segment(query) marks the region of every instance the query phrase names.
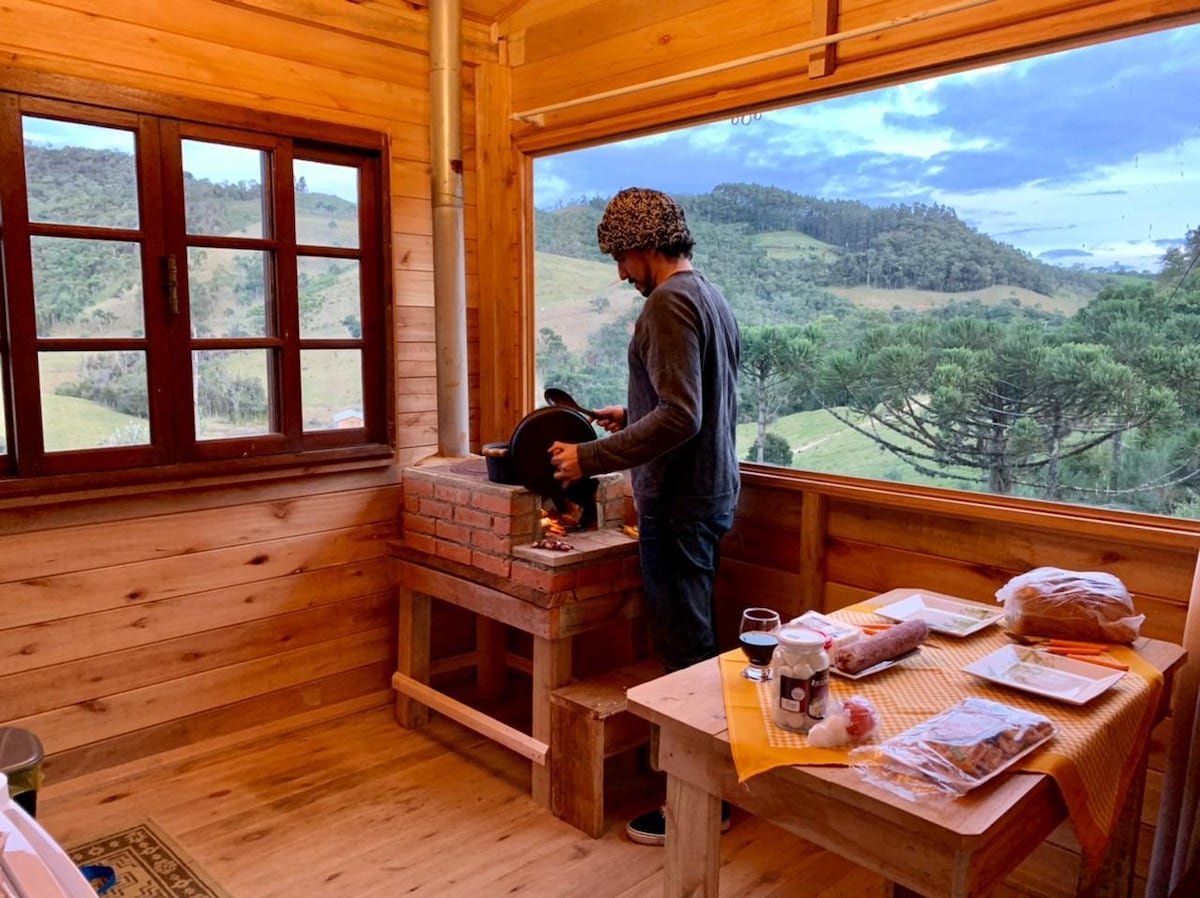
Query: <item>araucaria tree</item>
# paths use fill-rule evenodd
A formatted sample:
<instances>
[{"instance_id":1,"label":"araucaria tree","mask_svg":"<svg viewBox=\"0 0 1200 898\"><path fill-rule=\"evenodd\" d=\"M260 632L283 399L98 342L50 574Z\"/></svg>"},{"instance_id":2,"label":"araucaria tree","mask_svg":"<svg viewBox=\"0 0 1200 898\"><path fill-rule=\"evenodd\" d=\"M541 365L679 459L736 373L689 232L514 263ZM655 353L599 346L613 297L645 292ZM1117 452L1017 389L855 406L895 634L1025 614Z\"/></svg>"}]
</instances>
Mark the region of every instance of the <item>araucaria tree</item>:
<instances>
[{"instance_id":1,"label":"araucaria tree","mask_svg":"<svg viewBox=\"0 0 1200 898\"><path fill-rule=\"evenodd\" d=\"M1115 359L1109 346L1075 341L1036 322L1020 321L1004 324L967 317L938 321L926 318L871 332L854 348L831 354L822 364L818 387L822 395L836 398L827 407L831 414L928 475L985 483L992 493L1011 493L1018 484L1037 488L1047 499L1061 496L1063 463L1133 430L1160 428L1179 418L1180 409L1173 390L1149 383L1136 369Z\"/></svg>"},{"instance_id":2,"label":"araucaria tree","mask_svg":"<svg viewBox=\"0 0 1200 898\"><path fill-rule=\"evenodd\" d=\"M741 329L741 352L739 370L750 400L749 404L757 424L755 460L760 463L765 460L764 453L767 442L767 428L776 419L783 404L793 398L795 382L810 368L814 353L814 342L805 334L805 329L797 326L750 326Z\"/></svg>"}]
</instances>

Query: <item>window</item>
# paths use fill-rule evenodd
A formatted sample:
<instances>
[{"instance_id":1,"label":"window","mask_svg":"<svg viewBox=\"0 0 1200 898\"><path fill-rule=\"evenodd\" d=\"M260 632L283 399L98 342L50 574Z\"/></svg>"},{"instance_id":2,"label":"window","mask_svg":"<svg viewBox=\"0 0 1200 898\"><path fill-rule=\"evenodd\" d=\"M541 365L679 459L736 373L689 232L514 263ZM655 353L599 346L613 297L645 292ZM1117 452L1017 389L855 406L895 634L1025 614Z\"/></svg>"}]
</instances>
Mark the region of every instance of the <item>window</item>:
<instances>
[{"instance_id":1,"label":"window","mask_svg":"<svg viewBox=\"0 0 1200 898\"><path fill-rule=\"evenodd\" d=\"M666 189L683 203L697 241L695 264L729 296L743 332L740 458L808 471L1200 518L1200 184L1200 138L1189 98L1200 74L1200 26L1189 26L992 67L547 157L534 161L537 376L592 408L622 401L629 325L643 302L596 249L595 230L609 196L632 184Z\"/></svg>"},{"instance_id":2,"label":"window","mask_svg":"<svg viewBox=\"0 0 1200 898\"><path fill-rule=\"evenodd\" d=\"M380 203L382 156L379 147L340 146L294 136L0 93L0 244L3 266L0 356L5 388L0 398L0 475L11 479L202 463L279 464L384 452L387 438L386 280Z\"/></svg>"}]
</instances>

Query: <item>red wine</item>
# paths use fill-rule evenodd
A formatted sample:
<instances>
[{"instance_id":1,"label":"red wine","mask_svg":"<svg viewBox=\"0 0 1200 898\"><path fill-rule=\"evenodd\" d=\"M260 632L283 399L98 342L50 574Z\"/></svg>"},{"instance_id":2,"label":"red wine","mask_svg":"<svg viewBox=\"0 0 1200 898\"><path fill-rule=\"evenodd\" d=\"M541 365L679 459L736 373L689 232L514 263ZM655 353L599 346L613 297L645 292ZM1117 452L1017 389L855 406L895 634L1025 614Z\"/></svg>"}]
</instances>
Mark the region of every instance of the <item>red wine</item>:
<instances>
[{"instance_id":1,"label":"red wine","mask_svg":"<svg viewBox=\"0 0 1200 898\"><path fill-rule=\"evenodd\" d=\"M751 663L760 666L767 666L770 662L775 648L778 644L778 640L774 634L761 631L745 631L738 636L742 649Z\"/></svg>"}]
</instances>

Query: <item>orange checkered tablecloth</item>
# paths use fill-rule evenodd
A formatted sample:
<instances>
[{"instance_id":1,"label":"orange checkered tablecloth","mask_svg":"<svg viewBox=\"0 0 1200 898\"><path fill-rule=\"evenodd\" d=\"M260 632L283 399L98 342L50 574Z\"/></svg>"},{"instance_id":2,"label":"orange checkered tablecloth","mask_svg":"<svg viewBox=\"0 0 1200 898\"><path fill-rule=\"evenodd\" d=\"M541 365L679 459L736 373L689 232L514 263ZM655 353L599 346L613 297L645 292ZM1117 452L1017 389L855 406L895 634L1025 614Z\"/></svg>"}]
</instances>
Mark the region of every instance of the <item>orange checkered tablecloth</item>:
<instances>
[{"instance_id":1,"label":"orange checkered tablecloth","mask_svg":"<svg viewBox=\"0 0 1200 898\"><path fill-rule=\"evenodd\" d=\"M1104 851L1137 766L1132 762L1145 747L1163 686L1162 674L1130 648L1113 646L1108 654L1129 665L1130 672L1104 693L1080 707L990 683L962 670L964 666L1010 643L998 626L993 626L963 639L932 634L920 653L879 674L857 681L831 676L830 699L861 695L873 702L880 713L880 727L872 741L884 741L973 695L1044 715L1058 728L1052 741L1014 765L1013 770L1045 773L1054 778L1061 792L1087 861L1093 864ZM747 662L739 649L719 657L731 751L740 782L773 767L788 765L847 765L849 748L825 749L808 747L806 737L775 726L771 715L769 685L751 682L740 675ZM857 624L883 621L870 610L870 602L833 612L832 617Z\"/></svg>"}]
</instances>

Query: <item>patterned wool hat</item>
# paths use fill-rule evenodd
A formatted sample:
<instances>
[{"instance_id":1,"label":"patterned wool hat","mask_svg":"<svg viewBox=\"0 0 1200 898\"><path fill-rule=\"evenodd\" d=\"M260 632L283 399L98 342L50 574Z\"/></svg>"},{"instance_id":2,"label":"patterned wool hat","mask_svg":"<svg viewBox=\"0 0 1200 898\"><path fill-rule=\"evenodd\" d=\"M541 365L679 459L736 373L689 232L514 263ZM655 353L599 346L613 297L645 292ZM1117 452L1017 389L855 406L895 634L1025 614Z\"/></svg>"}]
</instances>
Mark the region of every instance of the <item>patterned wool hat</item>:
<instances>
[{"instance_id":1,"label":"patterned wool hat","mask_svg":"<svg viewBox=\"0 0 1200 898\"><path fill-rule=\"evenodd\" d=\"M607 205L603 218L597 229L599 248L603 253L614 256L633 249L660 249L685 245L689 251L693 241L682 207L667 195L659 191L645 188L627 188L617 193Z\"/></svg>"}]
</instances>

